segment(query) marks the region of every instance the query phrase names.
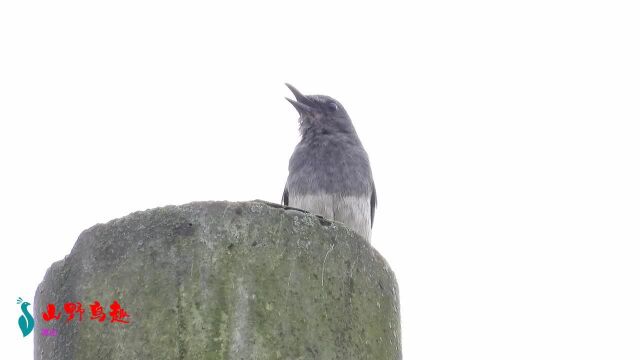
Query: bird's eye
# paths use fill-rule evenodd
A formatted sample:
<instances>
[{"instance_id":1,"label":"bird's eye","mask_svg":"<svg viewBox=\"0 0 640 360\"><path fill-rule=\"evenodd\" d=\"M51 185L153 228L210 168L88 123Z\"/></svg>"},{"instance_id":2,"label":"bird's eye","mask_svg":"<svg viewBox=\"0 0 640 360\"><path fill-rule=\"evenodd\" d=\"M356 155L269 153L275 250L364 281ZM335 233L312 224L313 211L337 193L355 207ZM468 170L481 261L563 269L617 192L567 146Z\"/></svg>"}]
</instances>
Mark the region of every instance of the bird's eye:
<instances>
[{"instance_id":1,"label":"bird's eye","mask_svg":"<svg viewBox=\"0 0 640 360\"><path fill-rule=\"evenodd\" d=\"M328 105L329 110L332 112L334 112L338 110L338 105L334 102L330 102Z\"/></svg>"}]
</instances>

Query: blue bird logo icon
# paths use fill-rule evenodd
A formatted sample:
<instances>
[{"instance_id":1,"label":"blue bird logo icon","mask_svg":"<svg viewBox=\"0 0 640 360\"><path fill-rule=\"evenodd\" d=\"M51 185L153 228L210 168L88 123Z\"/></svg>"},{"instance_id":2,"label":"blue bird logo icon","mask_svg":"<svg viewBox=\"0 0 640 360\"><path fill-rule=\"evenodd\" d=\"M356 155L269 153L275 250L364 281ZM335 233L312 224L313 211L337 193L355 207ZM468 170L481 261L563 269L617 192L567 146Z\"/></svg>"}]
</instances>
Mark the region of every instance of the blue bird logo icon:
<instances>
[{"instance_id":1,"label":"blue bird logo icon","mask_svg":"<svg viewBox=\"0 0 640 360\"><path fill-rule=\"evenodd\" d=\"M33 317L30 313L28 309L27 309L30 304L31 303L24 301L20 296L17 300L17 304L21 304L21 310L23 313L18 320L18 324L23 334L23 338L30 334L34 330L35 322Z\"/></svg>"}]
</instances>

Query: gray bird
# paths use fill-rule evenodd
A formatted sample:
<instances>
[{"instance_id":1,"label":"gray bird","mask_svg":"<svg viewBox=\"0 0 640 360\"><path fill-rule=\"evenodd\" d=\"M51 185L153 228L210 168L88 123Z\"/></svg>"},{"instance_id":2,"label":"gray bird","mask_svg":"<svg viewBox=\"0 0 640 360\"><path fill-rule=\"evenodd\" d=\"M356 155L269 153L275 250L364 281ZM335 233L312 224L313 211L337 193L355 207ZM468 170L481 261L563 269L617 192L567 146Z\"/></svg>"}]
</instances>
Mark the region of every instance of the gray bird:
<instances>
[{"instance_id":1,"label":"gray bird","mask_svg":"<svg viewBox=\"0 0 640 360\"><path fill-rule=\"evenodd\" d=\"M332 97L321 95L304 95L291 85L285 84L294 94L296 100L286 98L299 113L299 130L302 137L290 159L288 177L282 199L284 205L302 209L345 224L370 242L377 198L368 156L359 139L350 118L342 105Z\"/></svg>"}]
</instances>

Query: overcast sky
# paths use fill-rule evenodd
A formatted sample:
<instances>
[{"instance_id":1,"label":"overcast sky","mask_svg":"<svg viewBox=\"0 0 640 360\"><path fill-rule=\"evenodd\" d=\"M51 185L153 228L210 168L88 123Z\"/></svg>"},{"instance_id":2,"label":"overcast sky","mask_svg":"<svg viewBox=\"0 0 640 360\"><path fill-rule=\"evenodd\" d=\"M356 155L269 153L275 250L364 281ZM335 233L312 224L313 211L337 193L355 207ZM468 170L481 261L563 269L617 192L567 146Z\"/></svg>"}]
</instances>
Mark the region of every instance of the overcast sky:
<instances>
[{"instance_id":1,"label":"overcast sky","mask_svg":"<svg viewBox=\"0 0 640 360\"><path fill-rule=\"evenodd\" d=\"M82 230L138 210L202 200L264 200L279 202L287 174L288 159L298 139L296 111L283 98L290 95L283 82L289 82L305 93L331 95L345 106L370 157L379 201L371 243L393 267L400 287L404 359L638 359L640 355L640 169L640 13L635 1L502 1L362 2L278 2L118 1L2 1L0 8L0 219L2 293L0 311L3 352L17 359L32 358L33 334L24 340L17 326L19 295L30 302L49 265L67 255Z\"/></svg>"}]
</instances>

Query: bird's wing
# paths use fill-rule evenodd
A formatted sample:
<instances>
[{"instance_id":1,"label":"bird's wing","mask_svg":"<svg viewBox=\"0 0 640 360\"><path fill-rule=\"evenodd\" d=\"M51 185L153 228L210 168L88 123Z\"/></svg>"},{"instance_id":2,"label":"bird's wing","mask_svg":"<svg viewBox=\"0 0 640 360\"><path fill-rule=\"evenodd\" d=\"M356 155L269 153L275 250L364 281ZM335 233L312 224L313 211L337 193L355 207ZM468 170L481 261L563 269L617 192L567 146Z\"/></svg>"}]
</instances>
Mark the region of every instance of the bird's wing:
<instances>
[{"instance_id":1,"label":"bird's wing","mask_svg":"<svg viewBox=\"0 0 640 360\"><path fill-rule=\"evenodd\" d=\"M285 187L282 197L282 203L284 206L288 206L289 202L289 193L287 188Z\"/></svg>"},{"instance_id":2,"label":"bird's wing","mask_svg":"<svg viewBox=\"0 0 640 360\"><path fill-rule=\"evenodd\" d=\"M27 320L24 316L20 316L18 320L18 323L20 328L22 332L24 337L26 337L31 331L31 329L29 329L29 323L28 325ZM30 326L33 327L33 326L34 325Z\"/></svg>"},{"instance_id":3,"label":"bird's wing","mask_svg":"<svg viewBox=\"0 0 640 360\"><path fill-rule=\"evenodd\" d=\"M375 184L372 184L373 188L373 189L370 201L371 215L371 226L373 226L374 217L377 204L377 198L376 193Z\"/></svg>"}]
</instances>

